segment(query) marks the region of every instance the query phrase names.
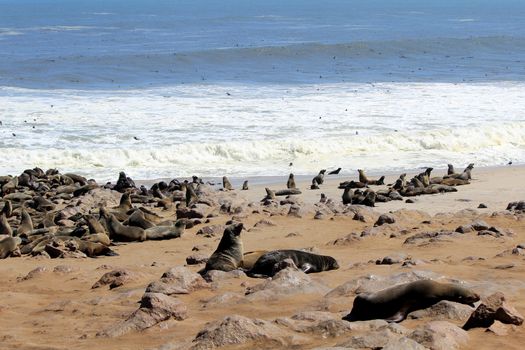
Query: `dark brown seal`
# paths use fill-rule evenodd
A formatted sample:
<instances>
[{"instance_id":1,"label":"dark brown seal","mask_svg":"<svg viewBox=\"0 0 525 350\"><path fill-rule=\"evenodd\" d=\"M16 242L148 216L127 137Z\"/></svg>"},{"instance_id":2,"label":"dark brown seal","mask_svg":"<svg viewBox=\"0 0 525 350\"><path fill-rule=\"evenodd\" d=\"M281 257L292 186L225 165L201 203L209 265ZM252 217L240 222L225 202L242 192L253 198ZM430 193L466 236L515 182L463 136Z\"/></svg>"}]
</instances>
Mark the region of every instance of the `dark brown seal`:
<instances>
[{"instance_id":1,"label":"dark brown seal","mask_svg":"<svg viewBox=\"0 0 525 350\"><path fill-rule=\"evenodd\" d=\"M272 276L277 272L275 267L280 263L286 259L291 259L299 269L306 273L312 273L338 269L339 267L337 262L333 257L315 254L298 250L274 250L262 255L255 263L252 269L248 273L248 275L253 277Z\"/></svg>"},{"instance_id":2,"label":"dark brown seal","mask_svg":"<svg viewBox=\"0 0 525 350\"><path fill-rule=\"evenodd\" d=\"M362 321L376 319L384 319L390 322L400 322L404 320L410 312L427 308L437 303L442 300L446 300L471 305L480 299L478 294L456 284L445 283L441 283L430 280L421 280L413 282L399 285L386 289L372 293L363 293L356 296L350 314L346 315L343 319L349 321Z\"/></svg>"},{"instance_id":3,"label":"dark brown seal","mask_svg":"<svg viewBox=\"0 0 525 350\"><path fill-rule=\"evenodd\" d=\"M239 268L243 259L243 246L240 235L243 228L243 223L236 223L230 225L225 228L222 238L216 250L210 257L206 264L205 268L199 272L203 274L211 270L231 271Z\"/></svg>"}]
</instances>

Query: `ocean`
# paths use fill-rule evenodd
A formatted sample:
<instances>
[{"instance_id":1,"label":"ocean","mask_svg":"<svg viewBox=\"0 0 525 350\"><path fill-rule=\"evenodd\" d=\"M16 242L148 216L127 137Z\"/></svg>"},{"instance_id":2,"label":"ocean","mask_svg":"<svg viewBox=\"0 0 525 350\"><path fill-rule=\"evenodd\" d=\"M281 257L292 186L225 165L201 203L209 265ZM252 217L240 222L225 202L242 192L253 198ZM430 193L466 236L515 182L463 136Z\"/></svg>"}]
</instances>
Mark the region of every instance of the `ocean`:
<instances>
[{"instance_id":1,"label":"ocean","mask_svg":"<svg viewBox=\"0 0 525 350\"><path fill-rule=\"evenodd\" d=\"M460 168L473 161L478 167L525 163L525 2L517 0L425 1L402 0L254 1L245 0L193 1L97 0L93 1L53 0L0 0L0 174L17 174L35 166L71 171L102 181L115 180L120 170L137 179L227 175L241 177L317 173L320 169L342 167L342 173L354 175L357 167L375 173L431 166L443 168L450 162Z\"/></svg>"}]
</instances>

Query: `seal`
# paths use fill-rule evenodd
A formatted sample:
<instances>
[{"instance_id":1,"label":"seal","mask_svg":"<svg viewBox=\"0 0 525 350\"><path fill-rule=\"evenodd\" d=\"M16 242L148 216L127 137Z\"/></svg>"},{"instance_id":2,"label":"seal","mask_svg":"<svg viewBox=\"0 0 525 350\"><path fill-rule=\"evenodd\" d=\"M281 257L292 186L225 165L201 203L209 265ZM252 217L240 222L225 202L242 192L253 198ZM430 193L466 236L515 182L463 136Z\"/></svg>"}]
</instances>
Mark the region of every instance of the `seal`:
<instances>
[{"instance_id":1,"label":"seal","mask_svg":"<svg viewBox=\"0 0 525 350\"><path fill-rule=\"evenodd\" d=\"M243 190L247 190L249 189L248 184L248 180L246 180L243 182L242 189Z\"/></svg>"},{"instance_id":2,"label":"seal","mask_svg":"<svg viewBox=\"0 0 525 350\"><path fill-rule=\"evenodd\" d=\"M338 175L342 168L339 167L338 169L334 170L329 172L328 175Z\"/></svg>"},{"instance_id":3,"label":"seal","mask_svg":"<svg viewBox=\"0 0 525 350\"><path fill-rule=\"evenodd\" d=\"M181 237L184 232L186 225L186 219L178 219L173 225L169 226L168 225L164 226L157 226L149 228L145 230L146 239L151 240L163 240L168 239L177 238Z\"/></svg>"},{"instance_id":4,"label":"seal","mask_svg":"<svg viewBox=\"0 0 525 350\"><path fill-rule=\"evenodd\" d=\"M290 189L295 189L296 187L296 186L293 173L290 173L289 176L287 183L287 188Z\"/></svg>"},{"instance_id":5,"label":"seal","mask_svg":"<svg viewBox=\"0 0 525 350\"><path fill-rule=\"evenodd\" d=\"M5 215L4 213L0 214L0 235L4 235L11 236L13 235L13 232L11 227Z\"/></svg>"},{"instance_id":6,"label":"seal","mask_svg":"<svg viewBox=\"0 0 525 350\"><path fill-rule=\"evenodd\" d=\"M123 225L133 226L140 227L146 230L150 228L155 227L154 223L146 219L143 211L136 209L123 223Z\"/></svg>"},{"instance_id":7,"label":"seal","mask_svg":"<svg viewBox=\"0 0 525 350\"><path fill-rule=\"evenodd\" d=\"M8 257L17 250L19 245L21 244L22 240L20 237L7 237L1 240L0 241L0 259L4 259Z\"/></svg>"},{"instance_id":8,"label":"seal","mask_svg":"<svg viewBox=\"0 0 525 350\"><path fill-rule=\"evenodd\" d=\"M231 184L229 180L226 176L223 176L223 189L228 191L233 190L233 186Z\"/></svg>"},{"instance_id":9,"label":"seal","mask_svg":"<svg viewBox=\"0 0 525 350\"><path fill-rule=\"evenodd\" d=\"M275 266L286 259L291 259L299 269L306 273L313 273L337 269L340 267L337 262L333 257L320 255L298 250L274 250L262 255L255 263L252 269L246 274L251 277L260 277L273 276L276 272Z\"/></svg>"},{"instance_id":10,"label":"seal","mask_svg":"<svg viewBox=\"0 0 525 350\"><path fill-rule=\"evenodd\" d=\"M23 235L27 236L31 234L34 228L33 223L31 217L25 209L21 209L21 216L20 223L17 229L17 235L19 236Z\"/></svg>"},{"instance_id":11,"label":"seal","mask_svg":"<svg viewBox=\"0 0 525 350\"><path fill-rule=\"evenodd\" d=\"M455 174L455 170L453 165L451 164L447 164L448 168L447 173L447 175L450 175Z\"/></svg>"},{"instance_id":12,"label":"seal","mask_svg":"<svg viewBox=\"0 0 525 350\"><path fill-rule=\"evenodd\" d=\"M312 181L312 185L319 185L323 184L324 180L324 175L326 171L325 169L324 169L320 171L318 175L314 177Z\"/></svg>"},{"instance_id":13,"label":"seal","mask_svg":"<svg viewBox=\"0 0 525 350\"><path fill-rule=\"evenodd\" d=\"M344 191L342 197L343 204L352 204L352 198L354 194L354 193L351 187L349 186L348 186L344 188Z\"/></svg>"},{"instance_id":14,"label":"seal","mask_svg":"<svg viewBox=\"0 0 525 350\"><path fill-rule=\"evenodd\" d=\"M185 203L187 207L188 207L197 202L198 201L198 197L196 193L192 184L190 183L183 183L183 187L185 190Z\"/></svg>"},{"instance_id":15,"label":"seal","mask_svg":"<svg viewBox=\"0 0 525 350\"><path fill-rule=\"evenodd\" d=\"M266 250L255 250L257 251L252 251L244 253L243 256L243 260L241 263L241 267L246 270L251 270L257 260L263 255L268 252L270 251Z\"/></svg>"},{"instance_id":16,"label":"seal","mask_svg":"<svg viewBox=\"0 0 525 350\"><path fill-rule=\"evenodd\" d=\"M114 240L125 241L143 241L147 238L143 228L138 227L134 226L125 226L119 222L115 216L102 208L101 211L101 217L105 219L106 221L109 234L109 237Z\"/></svg>"},{"instance_id":17,"label":"seal","mask_svg":"<svg viewBox=\"0 0 525 350\"><path fill-rule=\"evenodd\" d=\"M399 285L372 293L363 293L355 296L351 313L342 318L348 321L363 321L375 319L384 319L390 322L400 322L404 320L409 313L418 310L427 308L442 300L446 300L471 305L480 299L479 295L470 290L455 284L445 283L441 283L430 280L421 280L413 282Z\"/></svg>"},{"instance_id":18,"label":"seal","mask_svg":"<svg viewBox=\"0 0 525 350\"><path fill-rule=\"evenodd\" d=\"M375 180L368 179L363 169L358 169L359 177L359 182L366 184L375 185L384 185L384 182L385 176L381 176L379 179Z\"/></svg>"},{"instance_id":19,"label":"seal","mask_svg":"<svg viewBox=\"0 0 525 350\"><path fill-rule=\"evenodd\" d=\"M231 271L239 268L243 259L243 246L240 235L243 228L243 223L235 223L226 227L218 246L207 262L204 269L198 272L204 275L207 271L214 270Z\"/></svg>"},{"instance_id":20,"label":"seal","mask_svg":"<svg viewBox=\"0 0 525 350\"><path fill-rule=\"evenodd\" d=\"M0 215L3 214L7 217L5 218L11 217L12 215L13 209L12 204L10 200L6 200L4 203L4 207L2 208L2 212L0 212Z\"/></svg>"}]
</instances>

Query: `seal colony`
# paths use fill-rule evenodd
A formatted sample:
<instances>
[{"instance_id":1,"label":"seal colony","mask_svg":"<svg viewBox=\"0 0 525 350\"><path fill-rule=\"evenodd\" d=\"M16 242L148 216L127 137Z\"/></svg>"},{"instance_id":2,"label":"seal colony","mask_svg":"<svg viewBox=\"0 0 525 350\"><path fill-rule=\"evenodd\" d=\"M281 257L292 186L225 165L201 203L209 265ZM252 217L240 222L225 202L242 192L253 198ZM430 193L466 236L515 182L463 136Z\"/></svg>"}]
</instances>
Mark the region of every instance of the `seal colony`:
<instances>
[{"instance_id":1,"label":"seal colony","mask_svg":"<svg viewBox=\"0 0 525 350\"><path fill-rule=\"evenodd\" d=\"M116 183L101 184L72 173L63 174L55 170L28 169L18 177L1 177L0 224L0 258L9 258L4 264L14 262L48 264L46 259L62 258L64 262L82 270L82 279L67 277L67 286L74 285L82 300L94 300L89 312L82 309L82 301L74 301L77 313L62 312L78 321L79 315L112 314L103 324L139 322L125 332L138 332L162 322L177 322L173 337L180 339L196 334L190 349L212 348L220 345L202 345L205 338L216 334L203 321L235 313L265 318L280 317L274 321L254 320L251 327L242 323L253 321L228 316L218 328L222 339L213 343L226 346L239 343L219 343L229 339L228 326L240 330L235 334L262 334L270 339L281 331L285 340L271 348L288 348L305 346L288 342L308 338L308 347L342 345L336 338L356 338L360 335L349 322L373 320L399 322L417 315L416 311L427 310L423 320L404 322L401 331L409 335L404 328L438 318L434 313L446 308L446 315L454 315L456 309L475 319L472 303L487 302L479 297L493 291L486 283L459 283L454 277L444 278L425 270L446 273L447 266L469 264L479 270L489 265L489 259L480 265L473 260L463 260L449 252L433 257L432 247L442 245L457 252L462 243L470 245L474 239L489 242L491 247L511 241L512 234L505 229L506 221L518 226L523 202L509 203L507 215L487 218L490 224L472 223L471 227L449 227L458 224L458 216L428 217L421 213L407 210L379 216L367 206L381 206L382 202L435 193L435 189L461 186L473 181L471 164L463 172L434 177L432 168L424 169L413 177L402 174L389 185L382 176L370 177L362 170L353 178L321 171L312 182L323 191L307 190L311 183L297 182L292 173L266 189L249 189L246 182L224 178L215 186L198 177L157 181L145 187L121 172ZM93 291L100 300L82 293L80 285L103 273L94 267L101 266L134 266L132 271L114 270L106 273L119 280L111 282L110 298ZM106 334L98 322L86 327L86 341L96 343L99 334ZM411 254L400 257L370 255L390 253L395 241ZM137 310L128 293L144 287L145 293ZM30 274L19 278L12 288L32 288ZM258 340L249 337L238 340L241 348L258 348ZM175 314L173 302L188 308L190 321L182 321L189 315ZM142 335L153 342L159 328L155 327ZM510 250L508 259L522 250L519 245ZM181 266L165 271L169 266L181 264L186 253L186 267ZM49 271L42 273L45 278L62 275ZM316 200L308 206L303 202L307 196ZM151 270L159 276L160 281L152 282ZM335 185L328 175L341 177ZM343 195L339 197L338 183L342 184ZM119 341L126 342L128 338L120 335ZM185 349L182 343L171 347ZM204 289L191 297L196 288ZM45 310L32 316L47 315ZM503 283L502 290L512 293ZM269 300L273 308L265 308Z\"/></svg>"}]
</instances>

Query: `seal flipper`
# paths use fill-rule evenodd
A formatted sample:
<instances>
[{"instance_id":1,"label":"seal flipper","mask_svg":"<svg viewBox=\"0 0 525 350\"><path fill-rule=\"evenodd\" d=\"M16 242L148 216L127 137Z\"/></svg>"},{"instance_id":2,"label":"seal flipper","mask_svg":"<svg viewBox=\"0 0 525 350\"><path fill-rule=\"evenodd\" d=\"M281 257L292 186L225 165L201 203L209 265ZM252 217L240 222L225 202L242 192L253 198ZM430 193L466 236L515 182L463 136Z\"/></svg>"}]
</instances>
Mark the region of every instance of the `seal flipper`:
<instances>
[{"instance_id":1,"label":"seal flipper","mask_svg":"<svg viewBox=\"0 0 525 350\"><path fill-rule=\"evenodd\" d=\"M301 270L305 273L309 273L313 268L313 266L312 265L308 263L305 263L301 265Z\"/></svg>"},{"instance_id":2,"label":"seal flipper","mask_svg":"<svg viewBox=\"0 0 525 350\"><path fill-rule=\"evenodd\" d=\"M403 307L392 316L385 319L388 322L394 322L398 323L401 322L406 319L407 314L408 310L408 307Z\"/></svg>"}]
</instances>

